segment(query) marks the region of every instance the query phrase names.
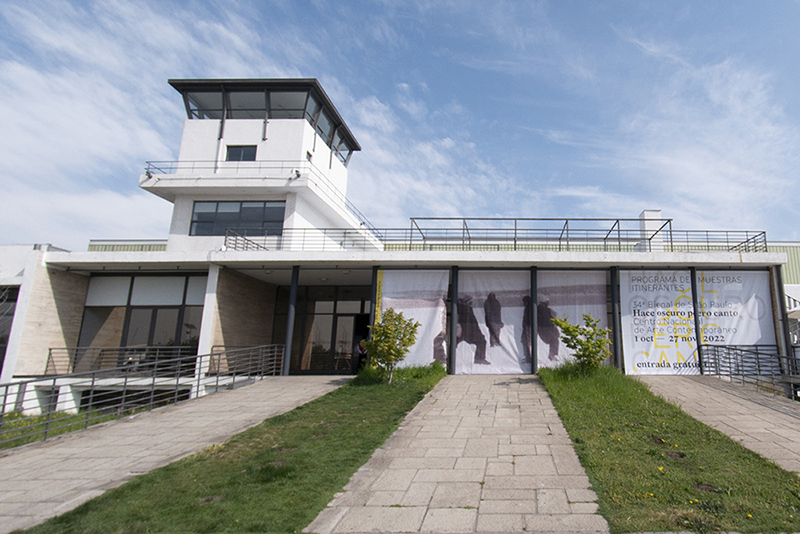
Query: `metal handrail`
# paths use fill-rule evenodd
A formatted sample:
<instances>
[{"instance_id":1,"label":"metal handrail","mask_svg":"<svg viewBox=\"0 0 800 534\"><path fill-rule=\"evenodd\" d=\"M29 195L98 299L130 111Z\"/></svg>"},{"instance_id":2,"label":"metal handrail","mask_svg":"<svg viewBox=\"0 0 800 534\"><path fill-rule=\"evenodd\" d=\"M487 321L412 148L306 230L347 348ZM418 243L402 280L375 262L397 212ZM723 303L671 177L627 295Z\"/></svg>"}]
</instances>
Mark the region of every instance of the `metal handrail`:
<instances>
[{"instance_id":1,"label":"metal handrail","mask_svg":"<svg viewBox=\"0 0 800 534\"><path fill-rule=\"evenodd\" d=\"M135 365L150 363L158 364L163 361L195 356L197 355L197 346L131 346L126 347L84 347L50 348L44 376L57 376L75 373L125 368Z\"/></svg>"},{"instance_id":2,"label":"metal handrail","mask_svg":"<svg viewBox=\"0 0 800 534\"><path fill-rule=\"evenodd\" d=\"M419 227L415 221L410 228L386 228L373 230L349 228L284 228L280 236L264 236L246 235L246 231L228 230L225 243L226 250L293 250L316 251L359 250L423 251L457 250L464 251L547 251L660 252L705 252L709 251L748 252L767 252L766 232L740 231L677 231L662 227L654 234L665 237L656 245L652 243L653 235L643 240L641 229L621 229L618 225L613 233L606 229L569 226L558 228L469 228L468 235L465 228Z\"/></svg>"},{"instance_id":3,"label":"metal handrail","mask_svg":"<svg viewBox=\"0 0 800 534\"><path fill-rule=\"evenodd\" d=\"M91 425L169 404L249 384L266 376L281 375L284 345L264 345L213 352L205 355L185 355L177 358L131 363L111 368L16 381L0 385L0 448L6 448L36 441L45 440L54 435L87 428Z\"/></svg>"},{"instance_id":4,"label":"metal handrail","mask_svg":"<svg viewBox=\"0 0 800 534\"><path fill-rule=\"evenodd\" d=\"M733 382L737 381L755 385L761 389L765 389L777 394L798 400L798 388L800 388L800 362L792 350L790 355L781 354L779 348L775 345L742 346L736 345L703 345L703 359L702 366L703 374L727 377Z\"/></svg>"}]
</instances>

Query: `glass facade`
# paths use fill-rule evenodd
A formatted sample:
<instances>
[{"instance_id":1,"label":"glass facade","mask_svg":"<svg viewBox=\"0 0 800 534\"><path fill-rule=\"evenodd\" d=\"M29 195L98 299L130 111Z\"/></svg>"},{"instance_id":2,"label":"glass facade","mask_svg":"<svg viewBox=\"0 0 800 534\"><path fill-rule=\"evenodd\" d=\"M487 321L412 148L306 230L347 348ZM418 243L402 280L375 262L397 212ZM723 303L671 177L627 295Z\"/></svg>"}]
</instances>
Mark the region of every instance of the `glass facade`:
<instances>
[{"instance_id":1,"label":"glass facade","mask_svg":"<svg viewBox=\"0 0 800 534\"><path fill-rule=\"evenodd\" d=\"M2 369L7 348L19 291L19 287L0 287L0 371Z\"/></svg>"},{"instance_id":2,"label":"glass facade","mask_svg":"<svg viewBox=\"0 0 800 534\"><path fill-rule=\"evenodd\" d=\"M290 370L291 374L354 374L359 366L357 343L367 337L371 290L370 286L324 286L298 288ZM289 287L278 288L273 336L274 343L284 343L285 339L289 291Z\"/></svg>"},{"instance_id":3,"label":"glass facade","mask_svg":"<svg viewBox=\"0 0 800 534\"><path fill-rule=\"evenodd\" d=\"M194 203L190 235L195 236L225 236L228 229L240 235L247 236L280 236L282 233L285 209L285 201L225 201L213 202L199 201Z\"/></svg>"},{"instance_id":4,"label":"glass facade","mask_svg":"<svg viewBox=\"0 0 800 534\"><path fill-rule=\"evenodd\" d=\"M198 344L200 323L202 318L203 302L207 277L203 275L182 276L121 276L95 277L91 278L79 339L79 346L86 348L127 347L142 347L147 346L196 348Z\"/></svg>"}]
</instances>

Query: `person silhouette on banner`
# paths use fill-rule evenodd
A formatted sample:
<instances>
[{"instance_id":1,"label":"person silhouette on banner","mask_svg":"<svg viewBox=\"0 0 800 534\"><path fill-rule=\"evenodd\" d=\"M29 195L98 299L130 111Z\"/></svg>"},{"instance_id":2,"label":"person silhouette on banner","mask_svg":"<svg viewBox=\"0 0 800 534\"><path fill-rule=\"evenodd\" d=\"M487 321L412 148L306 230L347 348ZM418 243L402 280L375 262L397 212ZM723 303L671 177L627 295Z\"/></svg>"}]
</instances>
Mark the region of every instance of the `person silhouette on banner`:
<instances>
[{"instance_id":1,"label":"person silhouette on banner","mask_svg":"<svg viewBox=\"0 0 800 534\"><path fill-rule=\"evenodd\" d=\"M457 337L456 346L463 341L471 345L475 345L474 364L490 365L490 363L486 358L486 341L485 337L481 331L479 324L472 308L472 298L469 296L457 299L457 312L458 316L457 325Z\"/></svg>"},{"instance_id":2,"label":"person silhouette on banner","mask_svg":"<svg viewBox=\"0 0 800 534\"><path fill-rule=\"evenodd\" d=\"M484 303L485 321L489 331L490 345L492 347L501 345L500 336L500 332L504 325L502 322L502 307L500 303L497 299L495 293L491 292Z\"/></svg>"}]
</instances>

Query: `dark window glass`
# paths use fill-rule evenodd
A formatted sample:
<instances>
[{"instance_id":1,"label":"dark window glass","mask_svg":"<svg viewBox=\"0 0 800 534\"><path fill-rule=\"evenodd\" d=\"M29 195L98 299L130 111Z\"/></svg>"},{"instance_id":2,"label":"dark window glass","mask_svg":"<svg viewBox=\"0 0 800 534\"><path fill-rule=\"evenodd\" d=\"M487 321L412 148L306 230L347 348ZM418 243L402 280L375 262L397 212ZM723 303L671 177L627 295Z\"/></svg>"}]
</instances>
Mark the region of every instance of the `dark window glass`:
<instances>
[{"instance_id":1,"label":"dark window glass","mask_svg":"<svg viewBox=\"0 0 800 534\"><path fill-rule=\"evenodd\" d=\"M320 115L317 125L317 132L322 138L326 144L330 142L331 138L332 124L324 110Z\"/></svg>"},{"instance_id":2,"label":"dark window glass","mask_svg":"<svg viewBox=\"0 0 800 534\"><path fill-rule=\"evenodd\" d=\"M307 92L274 92L270 94L270 117L277 119L300 119L304 117L306 105Z\"/></svg>"},{"instance_id":3,"label":"dark window glass","mask_svg":"<svg viewBox=\"0 0 800 534\"><path fill-rule=\"evenodd\" d=\"M190 114L192 118L203 119L221 119L223 106L222 96L222 92L188 92L186 96L189 104Z\"/></svg>"},{"instance_id":4,"label":"dark window glass","mask_svg":"<svg viewBox=\"0 0 800 534\"><path fill-rule=\"evenodd\" d=\"M315 120L321 109L321 105L309 94L306 110L306 118L311 125L313 126Z\"/></svg>"},{"instance_id":5,"label":"dark window glass","mask_svg":"<svg viewBox=\"0 0 800 534\"><path fill-rule=\"evenodd\" d=\"M199 334L202 318L203 306L186 306L184 310L183 320L180 333L180 345L187 346L197 347L199 340Z\"/></svg>"},{"instance_id":6,"label":"dark window glass","mask_svg":"<svg viewBox=\"0 0 800 534\"><path fill-rule=\"evenodd\" d=\"M256 145L247 145L245 146L227 146L227 154L226 161L256 161Z\"/></svg>"},{"instance_id":7,"label":"dark window glass","mask_svg":"<svg viewBox=\"0 0 800 534\"><path fill-rule=\"evenodd\" d=\"M153 329L152 346L172 346L176 345L175 340L178 323L179 309L175 308L162 308L155 310L156 318Z\"/></svg>"},{"instance_id":8,"label":"dark window glass","mask_svg":"<svg viewBox=\"0 0 800 534\"><path fill-rule=\"evenodd\" d=\"M242 202L240 213L242 221L256 221L260 222L264 220L264 202Z\"/></svg>"},{"instance_id":9,"label":"dark window glass","mask_svg":"<svg viewBox=\"0 0 800 534\"><path fill-rule=\"evenodd\" d=\"M237 202L195 202L190 231L190 235L196 236L223 235L229 230L245 235L256 236L278 236L282 234L285 206L285 202L281 201L255 202L249 201Z\"/></svg>"},{"instance_id":10,"label":"dark window glass","mask_svg":"<svg viewBox=\"0 0 800 534\"><path fill-rule=\"evenodd\" d=\"M143 346L147 346L149 342L149 336L153 309L149 308L135 308L130 311L126 341L123 345L128 347Z\"/></svg>"},{"instance_id":11,"label":"dark window glass","mask_svg":"<svg viewBox=\"0 0 800 534\"><path fill-rule=\"evenodd\" d=\"M266 116L266 101L264 91L258 92L233 92L229 93L229 101L228 118L235 119L264 119Z\"/></svg>"},{"instance_id":12,"label":"dark window glass","mask_svg":"<svg viewBox=\"0 0 800 534\"><path fill-rule=\"evenodd\" d=\"M17 299L18 295L18 287L0 287L0 369L1 371L7 347Z\"/></svg>"}]
</instances>

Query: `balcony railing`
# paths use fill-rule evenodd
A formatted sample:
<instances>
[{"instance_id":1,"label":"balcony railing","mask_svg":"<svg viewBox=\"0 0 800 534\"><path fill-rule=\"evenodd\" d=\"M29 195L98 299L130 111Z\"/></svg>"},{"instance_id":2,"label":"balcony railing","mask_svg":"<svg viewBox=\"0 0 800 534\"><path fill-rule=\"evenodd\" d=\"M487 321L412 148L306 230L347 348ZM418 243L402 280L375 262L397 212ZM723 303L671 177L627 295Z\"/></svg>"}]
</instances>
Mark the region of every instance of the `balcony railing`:
<instances>
[{"instance_id":1,"label":"balcony railing","mask_svg":"<svg viewBox=\"0 0 800 534\"><path fill-rule=\"evenodd\" d=\"M124 365L100 368L78 373L55 372L50 376L0 385L0 449L46 439L55 435L87 428L92 425L161 406L248 384L263 377L281 375L284 345L266 345L217 351L204 355L182 355L178 357L133 361L127 361ZM52 349L51 354L79 354L81 349ZM92 361L99 366L110 360L96 359ZM66 364L60 367L66 370L70 366Z\"/></svg>"},{"instance_id":2,"label":"balcony railing","mask_svg":"<svg viewBox=\"0 0 800 534\"><path fill-rule=\"evenodd\" d=\"M264 236L248 235L243 230L229 230L225 242L226 250L340 251L344 250L419 251L566 251L589 252L694 252L721 251L744 252L767 252L766 232L744 231L675 231L667 228L652 232L616 227L610 230L577 225L575 220L560 220L565 224L560 228L479 228L428 228L417 226L404 229L393 228L351 229L332 228L314 229L284 229L281 236Z\"/></svg>"},{"instance_id":3,"label":"balcony railing","mask_svg":"<svg viewBox=\"0 0 800 534\"><path fill-rule=\"evenodd\" d=\"M197 175L209 174L218 179L250 177L278 181L282 184L293 181L302 177L317 187L317 190L335 204L343 205L365 228L374 228L364 214L327 178L326 174L312 163L306 160L273 160L269 161L148 161L144 173L149 177L156 175L186 175L192 179L196 179Z\"/></svg>"}]
</instances>

